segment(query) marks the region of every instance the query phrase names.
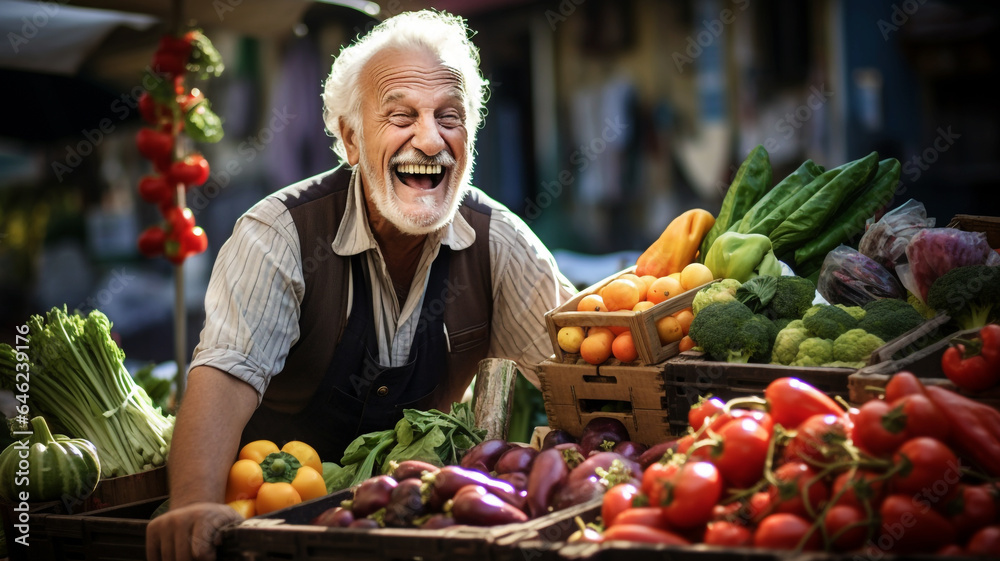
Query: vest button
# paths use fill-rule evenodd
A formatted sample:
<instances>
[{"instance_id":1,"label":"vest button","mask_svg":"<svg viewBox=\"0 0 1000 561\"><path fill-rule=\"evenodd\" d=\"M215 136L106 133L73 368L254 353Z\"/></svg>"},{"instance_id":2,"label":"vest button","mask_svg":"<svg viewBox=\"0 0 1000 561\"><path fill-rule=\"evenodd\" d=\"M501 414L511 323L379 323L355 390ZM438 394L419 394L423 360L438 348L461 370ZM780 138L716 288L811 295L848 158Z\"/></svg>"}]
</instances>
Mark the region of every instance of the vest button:
<instances>
[{"instance_id":1,"label":"vest button","mask_svg":"<svg viewBox=\"0 0 1000 561\"><path fill-rule=\"evenodd\" d=\"M389 391L388 387L383 385L377 389L377 394L380 396L384 397L384 396L388 395Z\"/></svg>"}]
</instances>

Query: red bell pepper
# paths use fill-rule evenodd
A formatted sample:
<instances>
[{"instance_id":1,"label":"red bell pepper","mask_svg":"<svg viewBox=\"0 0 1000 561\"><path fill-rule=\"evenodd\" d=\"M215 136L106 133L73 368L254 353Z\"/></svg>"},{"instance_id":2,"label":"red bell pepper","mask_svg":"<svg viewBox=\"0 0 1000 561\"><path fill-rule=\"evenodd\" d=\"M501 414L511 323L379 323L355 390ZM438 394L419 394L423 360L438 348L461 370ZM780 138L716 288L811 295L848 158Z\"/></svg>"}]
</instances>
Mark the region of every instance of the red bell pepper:
<instances>
[{"instance_id":1,"label":"red bell pepper","mask_svg":"<svg viewBox=\"0 0 1000 561\"><path fill-rule=\"evenodd\" d=\"M970 391L981 391L992 387L1000 383L1000 363L996 362L997 355L1000 351L1000 334L991 328L987 331L986 327L980 330L978 335L970 339L954 338L942 356L941 362L942 370L949 379L960 388ZM999 331L1000 326L995 326Z\"/></svg>"}]
</instances>

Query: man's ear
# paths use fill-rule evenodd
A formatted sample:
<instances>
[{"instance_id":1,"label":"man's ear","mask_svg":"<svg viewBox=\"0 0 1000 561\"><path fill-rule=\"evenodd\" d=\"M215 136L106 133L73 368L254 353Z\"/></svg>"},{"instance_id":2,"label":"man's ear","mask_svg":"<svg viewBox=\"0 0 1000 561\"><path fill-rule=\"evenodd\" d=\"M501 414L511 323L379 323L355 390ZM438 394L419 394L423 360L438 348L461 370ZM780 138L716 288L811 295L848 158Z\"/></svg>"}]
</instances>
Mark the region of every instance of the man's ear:
<instances>
[{"instance_id":1,"label":"man's ear","mask_svg":"<svg viewBox=\"0 0 1000 561\"><path fill-rule=\"evenodd\" d=\"M357 165L360 159L360 147L357 141L357 136L354 129L347 124L342 117L339 121L339 130L340 136L343 142L349 165L353 166Z\"/></svg>"}]
</instances>

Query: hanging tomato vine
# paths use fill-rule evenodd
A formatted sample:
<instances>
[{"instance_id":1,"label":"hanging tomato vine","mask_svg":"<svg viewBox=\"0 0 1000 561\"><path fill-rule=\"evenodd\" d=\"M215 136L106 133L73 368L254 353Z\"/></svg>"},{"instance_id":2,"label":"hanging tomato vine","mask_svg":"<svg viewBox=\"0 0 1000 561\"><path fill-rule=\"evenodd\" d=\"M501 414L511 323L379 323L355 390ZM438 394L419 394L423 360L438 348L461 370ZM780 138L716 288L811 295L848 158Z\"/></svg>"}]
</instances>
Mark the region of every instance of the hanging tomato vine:
<instances>
[{"instance_id":1,"label":"hanging tomato vine","mask_svg":"<svg viewBox=\"0 0 1000 561\"><path fill-rule=\"evenodd\" d=\"M148 125L137 133L136 142L139 152L153 164L154 173L141 178L138 189L141 198L148 203L157 205L163 218L160 224L149 226L138 238L138 250L147 257L163 256L176 265L182 264L187 258L206 251L208 242L203 229L197 226L192 212L185 204L185 192L206 183L211 169L203 155L192 148L192 142L215 143L223 137L222 121L212 110L209 101L198 88L187 83L189 78L204 79L221 74L224 68L221 56L206 36L199 30L191 30L180 36L169 34L162 37L147 72L153 74L149 83L157 84L139 96L138 105L142 118Z\"/></svg>"}]
</instances>

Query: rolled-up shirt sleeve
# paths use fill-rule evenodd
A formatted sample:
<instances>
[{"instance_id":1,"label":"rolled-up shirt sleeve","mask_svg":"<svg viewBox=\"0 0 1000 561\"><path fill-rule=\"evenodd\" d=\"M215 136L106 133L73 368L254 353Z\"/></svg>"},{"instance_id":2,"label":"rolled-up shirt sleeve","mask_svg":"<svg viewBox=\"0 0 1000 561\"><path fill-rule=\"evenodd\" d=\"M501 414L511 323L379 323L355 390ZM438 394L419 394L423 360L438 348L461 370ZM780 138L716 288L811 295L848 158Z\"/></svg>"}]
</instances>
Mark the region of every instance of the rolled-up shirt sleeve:
<instances>
[{"instance_id":1,"label":"rolled-up shirt sleeve","mask_svg":"<svg viewBox=\"0 0 1000 561\"><path fill-rule=\"evenodd\" d=\"M298 236L293 223L283 204L269 197L251 209L237 221L232 235L221 248L214 264L205 299L206 320L192 358L191 367L211 366L246 382L257 391L259 404L272 376L282 370L290 348L299 337L299 317L301 300L304 292Z\"/></svg>"}]
</instances>

